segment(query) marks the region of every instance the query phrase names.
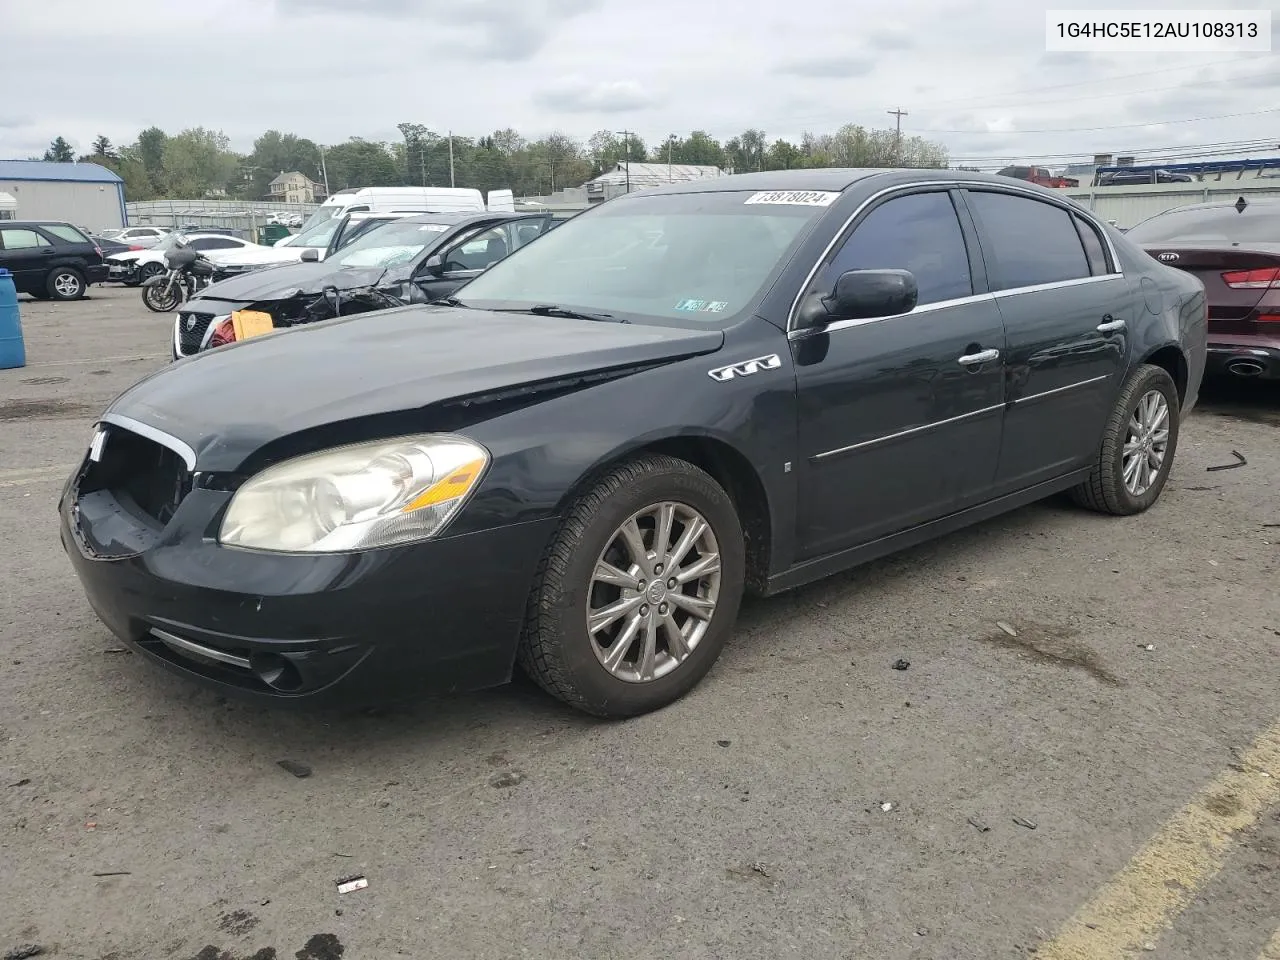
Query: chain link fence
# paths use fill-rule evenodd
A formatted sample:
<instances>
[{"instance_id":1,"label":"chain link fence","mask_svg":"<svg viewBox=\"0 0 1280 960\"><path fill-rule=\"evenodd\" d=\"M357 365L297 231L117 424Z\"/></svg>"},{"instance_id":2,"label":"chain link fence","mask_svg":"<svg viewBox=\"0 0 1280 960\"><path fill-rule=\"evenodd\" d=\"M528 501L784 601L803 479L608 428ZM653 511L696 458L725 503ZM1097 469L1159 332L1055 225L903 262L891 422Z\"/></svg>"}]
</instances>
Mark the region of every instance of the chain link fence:
<instances>
[{"instance_id":1,"label":"chain link fence","mask_svg":"<svg viewBox=\"0 0 1280 960\"><path fill-rule=\"evenodd\" d=\"M266 226L273 216L305 220L318 208L317 204L258 201L210 200L158 200L130 202L126 204L129 226L156 226L175 229L189 229L212 228L229 231L245 240L256 240L259 228Z\"/></svg>"}]
</instances>

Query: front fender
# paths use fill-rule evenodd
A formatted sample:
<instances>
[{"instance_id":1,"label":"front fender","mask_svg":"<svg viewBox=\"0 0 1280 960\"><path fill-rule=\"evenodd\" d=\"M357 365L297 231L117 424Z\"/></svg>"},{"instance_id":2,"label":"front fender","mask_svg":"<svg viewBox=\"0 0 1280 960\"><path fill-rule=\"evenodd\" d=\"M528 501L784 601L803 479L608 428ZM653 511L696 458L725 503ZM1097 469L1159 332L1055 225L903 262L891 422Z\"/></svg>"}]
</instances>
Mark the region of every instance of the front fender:
<instances>
[{"instance_id":1,"label":"front fender","mask_svg":"<svg viewBox=\"0 0 1280 960\"><path fill-rule=\"evenodd\" d=\"M762 321L748 343L731 336L717 353L684 359L541 401L466 426L458 430L484 444L493 456L490 470L474 498L455 520L451 533L463 533L561 515L578 491L607 466L648 449L700 442L724 447L751 470L764 493L772 532L771 566L788 563L793 544L795 495L796 421L795 375L784 335ZM751 375L718 382L708 375L709 370L769 353L778 354L779 366ZM763 344L759 332L768 331Z\"/></svg>"}]
</instances>

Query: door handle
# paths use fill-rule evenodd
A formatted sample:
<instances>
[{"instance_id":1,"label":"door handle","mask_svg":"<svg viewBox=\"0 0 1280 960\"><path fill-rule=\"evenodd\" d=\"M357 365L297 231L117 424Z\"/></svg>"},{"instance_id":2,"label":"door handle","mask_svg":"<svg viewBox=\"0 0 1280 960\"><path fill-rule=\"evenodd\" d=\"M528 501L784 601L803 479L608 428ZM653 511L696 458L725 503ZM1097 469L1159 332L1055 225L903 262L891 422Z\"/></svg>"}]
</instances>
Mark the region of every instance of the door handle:
<instances>
[{"instance_id":1,"label":"door handle","mask_svg":"<svg viewBox=\"0 0 1280 960\"><path fill-rule=\"evenodd\" d=\"M1124 330L1126 326L1126 322L1122 319L1115 319L1107 315L1104 319L1103 323L1099 324L1096 328L1097 331L1103 333L1110 333Z\"/></svg>"},{"instance_id":2,"label":"door handle","mask_svg":"<svg viewBox=\"0 0 1280 960\"><path fill-rule=\"evenodd\" d=\"M998 359L1000 355L1000 351L996 349L992 348L959 357L957 362L962 365L969 366L983 364Z\"/></svg>"}]
</instances>

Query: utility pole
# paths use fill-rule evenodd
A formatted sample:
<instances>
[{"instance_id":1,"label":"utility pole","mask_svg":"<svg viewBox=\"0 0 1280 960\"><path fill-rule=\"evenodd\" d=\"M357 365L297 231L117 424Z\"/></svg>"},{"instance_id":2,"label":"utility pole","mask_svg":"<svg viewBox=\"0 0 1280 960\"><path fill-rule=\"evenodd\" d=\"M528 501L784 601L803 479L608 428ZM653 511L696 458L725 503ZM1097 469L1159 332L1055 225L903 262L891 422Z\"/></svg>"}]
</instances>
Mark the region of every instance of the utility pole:
<instances>
[{"instance_id":1,"label":"utility pole","mask_svg":"<svg viewBox=\"0 0 1280 960\"><path fill-rule=\"evenodd\" d=\"M629 195L630 189L630 139L633 133L628 130L614 132L625 137L626 175L626 191Z\"/></svg>"},{"instance_id":2,"label":"utility pole","mask_svg":"<svg viewBox=\"0 0 1280 960\"><path fill-rule=\"evenodd\" d=\"M325 150L323 146L318 146L321 163L321 171L326 197L329 195L329 182L327 174L327 166L325 160Z\"/></svg>"},{"instance_id":3,"label":"utility pole","mask_svg":"<svg viewBox=\"0 0 1280 960\"><path fill-rule=\"evenodd\" d=\"M454 156L451 129L448 133L449 143L450 182L451 188L455 186L454 169Z\"/></svg>"},{"instance_id":4,"label":"utility pole","mask_svg":"<svg viewBox=\"0 0 1280 960\"><path fill-rule=\"evenodd\" d=\"M910 114L900 109L891 110L886 112L890 115L894 115L896 119L895 158L895 162L901 163L901 118Z\"/></svg>"},{"instance_id":5,"label":"utility pole","mask_svg":"<svg viewBox=\"0 0 1280 960\"><path fill-rule=\"evenodd\" d=\"M673 182L672 167L672 154L673 146L676 136L674 133L669 135L667 144L668 148L668 176L669 182Z\"/></svg>"}]
</instances>

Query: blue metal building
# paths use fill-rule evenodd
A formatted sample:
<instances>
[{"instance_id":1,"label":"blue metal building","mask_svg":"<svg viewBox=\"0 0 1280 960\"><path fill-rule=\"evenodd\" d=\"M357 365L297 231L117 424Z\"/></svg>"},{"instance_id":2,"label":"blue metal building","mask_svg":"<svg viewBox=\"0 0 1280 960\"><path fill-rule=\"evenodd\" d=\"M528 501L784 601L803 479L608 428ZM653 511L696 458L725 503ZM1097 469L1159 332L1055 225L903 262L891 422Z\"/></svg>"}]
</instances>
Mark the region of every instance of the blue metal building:
<instances>
[{"instance_id":1,"label":"blue metal building","mask_svg":"<svg viewBox=\"0 0 1280 960\"><path fill-rule=\"evenodd\" d=\"M94 163L65 163L29 160L0 160L0 192L13 198L17 203L10 219L66 221L94 231L127 225L123 180L111 170Z\"/></svg>"}]
</instances>

